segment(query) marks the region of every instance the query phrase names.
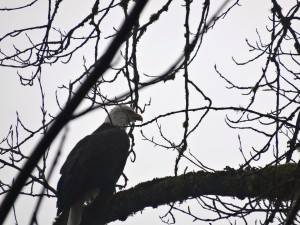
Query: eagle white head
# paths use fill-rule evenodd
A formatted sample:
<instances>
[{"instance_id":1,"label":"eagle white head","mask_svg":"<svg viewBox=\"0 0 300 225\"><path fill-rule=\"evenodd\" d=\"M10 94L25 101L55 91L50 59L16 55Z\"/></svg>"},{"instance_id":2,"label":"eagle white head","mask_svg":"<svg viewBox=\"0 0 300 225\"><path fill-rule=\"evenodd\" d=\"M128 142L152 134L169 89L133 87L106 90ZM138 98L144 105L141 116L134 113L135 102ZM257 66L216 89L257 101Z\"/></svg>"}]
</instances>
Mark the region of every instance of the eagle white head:
<instances>
[{"instance_id":1,"label":"eagle white head","mask_svg":"<svg viewBox=\"0 0 300 225\"><path fill-rule=\"evenodd\" d=\"M143 119L141 115L137 113L135 113L133 109L130 107L126 105L118 105L111 109L111 110L105 119L104 123L109 123L115 126L123 127L125 129L131 123L137 121L143 121Z\"/></svg>"}]
</instances>

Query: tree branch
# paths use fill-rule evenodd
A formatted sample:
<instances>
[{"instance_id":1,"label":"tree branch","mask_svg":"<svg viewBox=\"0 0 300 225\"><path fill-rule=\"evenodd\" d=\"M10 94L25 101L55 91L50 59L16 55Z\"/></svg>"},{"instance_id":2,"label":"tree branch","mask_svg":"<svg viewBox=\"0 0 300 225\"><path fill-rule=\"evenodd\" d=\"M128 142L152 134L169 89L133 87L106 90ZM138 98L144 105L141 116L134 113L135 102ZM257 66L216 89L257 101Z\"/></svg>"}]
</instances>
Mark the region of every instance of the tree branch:
<instances>
[{"instance_id":1,"label":"tree branch","mask_svg":"<svg viewBox=\"0 0 300 225\"><path fill-rule=\"evenodd\" d=\"M15 181L10 190L5 197L0 207L0 224L4 224L3 223L8 213L26 181L42 156L63 127L67 124L71 117L73 113L82 100L86 95L91 88L97 81L102 76L109 66L113 58L133 26L138 18L140 14L147 2L148 1L137 1L135 5L130 14L123 24L117 35L111 43L105 53L96 64L94 69L81 86L77 91L73 98L67 103L64 109L56 118L54 122L47 132L39 142L33 151L33 152L24 166L22 170L18 175Z\"/></svg>"},{"instance_id":2,"label":"tree branch","mask_svg":"<svg viewBox=\"0 0 300 225\"><path fill-rule=\"evenodd\" d=\"M293 199L295 191L299 188L300 180L300 168L295 164L293 163L276 166L271 166L264 168L253 168L245 170L236 170L228 167L223 171L217 171L213 173L204 171L192 172L175 177L156 178L150 181L139 184L131 189L119 192L112 196L104 205L96 201L85 209L81 224L88 225L97 225L119 220L126 220L127 217L147 207L151 207L155 208L162 205L174 202L181 201L206 195L212 195L233 197L237 197L238 199L251 198L286 201ZM54 225L66 225L67 213L63 213L54 223Z\"/></svg>"}]
</instances>

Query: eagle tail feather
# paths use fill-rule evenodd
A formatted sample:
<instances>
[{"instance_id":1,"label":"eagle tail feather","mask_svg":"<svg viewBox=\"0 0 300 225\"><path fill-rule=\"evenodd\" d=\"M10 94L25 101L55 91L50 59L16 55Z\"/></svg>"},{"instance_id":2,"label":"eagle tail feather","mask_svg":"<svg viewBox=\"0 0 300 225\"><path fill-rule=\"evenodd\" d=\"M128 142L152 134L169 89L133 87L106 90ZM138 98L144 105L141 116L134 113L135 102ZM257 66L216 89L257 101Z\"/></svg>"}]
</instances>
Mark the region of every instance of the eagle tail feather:
<instances>
[{"instance_id":1,"label":"eagle tail feather","mask_svg":"<svg viewBox=\"0 0 300 225\"><path fill-rule=\"evenodd\" d=\"M67 225L79 225L81 221L82 216L83 206L82 202L79 202L75 204L70 208L68 219L68 221Z\"/></svg>"}]
</instances>

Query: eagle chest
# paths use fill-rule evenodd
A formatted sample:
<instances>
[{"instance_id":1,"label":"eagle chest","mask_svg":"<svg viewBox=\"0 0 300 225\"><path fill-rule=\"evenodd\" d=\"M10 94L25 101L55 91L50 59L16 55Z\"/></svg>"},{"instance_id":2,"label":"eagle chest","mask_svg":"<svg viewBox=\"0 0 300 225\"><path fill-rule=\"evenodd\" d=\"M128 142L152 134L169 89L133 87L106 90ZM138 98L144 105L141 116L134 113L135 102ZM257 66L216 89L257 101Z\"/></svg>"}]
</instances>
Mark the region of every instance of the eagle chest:
<instances>
[{"instance_id":1,"label":"eagle chest","mask_svg":"<svg viewBox=\"0 0 300 225\"><path fill-rule=\"evenodd\" d=\"M121 175L126 163L129 148L130 144L128 136L125 131L118 128L113 128L115 129L110 129L97 133L92 134L85 149L86 153L82 159L82 168L85 168L86 172L84 176L85 178L90 177L91 185L93 186L95 185L99 187L112 183L116 183Z\"/></svg>"}]
</instances>

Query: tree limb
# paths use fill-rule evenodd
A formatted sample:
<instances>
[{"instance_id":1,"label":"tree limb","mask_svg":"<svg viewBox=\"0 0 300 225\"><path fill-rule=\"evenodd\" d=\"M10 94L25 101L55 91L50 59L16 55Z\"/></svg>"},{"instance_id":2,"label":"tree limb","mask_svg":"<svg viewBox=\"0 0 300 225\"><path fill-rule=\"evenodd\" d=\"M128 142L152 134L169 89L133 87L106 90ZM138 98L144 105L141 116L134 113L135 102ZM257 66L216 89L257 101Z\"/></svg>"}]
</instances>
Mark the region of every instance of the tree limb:
<instances>
[{"instance_id":1,"label":"tree limb","mask_svg":"<svg viewBox=\"0 0 300 225\"><path fill-rule=\"evenodd\" d=\"M234 197L241 199L248 198L260 198L272 200L292 200L300 184L300 167L293 163L283 165L271 166L264 168L254 168L243 170L237 170L227 167L222 171L217 171L213 173L204 171L192 172L175 177L156 178L150 181L139 184L131 189L119 192L113 196L104 204L98 203L96 198L94 203L85 208L83 218L81 224L88 225L102 224L118 220L126 220L127 217L147 207L155 208L161 205L174 202L181 201L206 195L212 195ZM67 213L63 213L54 223L54 225L61 225L66 224Z\"/></svg>"},{"instance_id":2,"label":"tree limb","mask_svg":"<svg viewBox=\"0 0 300 225\"><path fill-rule=\"evenodd\" d=\"M77 91L73 97L66 105L63 111L61 111L52 125L47 131L41 140L37 144L28 160L23 167L21 171L16 178L10 190L6 195L0 206L0 224L3 224L9 211L13 205L22 188L36 165L52 142L58 134L63 127L67 124L76 108L81 102L91 88L104 73L108 69L111 62L113 58L133 26L139 17L140 14L147 2L146 0L144 1L137 1L135 5L130 14L124 22L118 33L108 47L108 49L96 64L94 69L87 78Z\"/></svg>"}]
</instances>

